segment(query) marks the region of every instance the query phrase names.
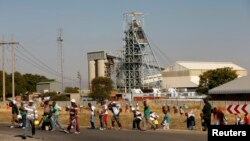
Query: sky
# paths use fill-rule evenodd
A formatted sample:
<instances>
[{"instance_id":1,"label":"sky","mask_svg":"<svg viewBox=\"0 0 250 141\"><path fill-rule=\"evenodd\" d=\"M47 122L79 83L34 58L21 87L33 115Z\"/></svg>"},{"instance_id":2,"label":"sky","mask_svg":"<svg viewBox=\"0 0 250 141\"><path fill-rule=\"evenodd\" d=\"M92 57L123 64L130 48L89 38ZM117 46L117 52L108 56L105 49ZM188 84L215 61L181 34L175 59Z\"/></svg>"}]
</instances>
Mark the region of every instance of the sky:
<instances>
[{"instance_id":1,"label":"sky","mask_svg":"<svg viewBox=\"0 0 250 141\"><path fill-rule=\"evenodd\" d=\"M22 73L32 73L44 75L50 78L57 77L50 71L46 71L34 65L35 57L43 63L43 67L46 66L56 71L57 69L57 41L58 29L62 27L63 33L64 75L68 77L66 81L67 85L73 86L77 86L77 72L81 72L83 83L83 87L87 88L88 75L87 60L87 52L97 51L101 50L110 51L121 50L123 47L123 13L130 12L140 12L144 13L144 28L152 48L156 51L156 55L160 61L161 65L166 67L172 65L176 61L225 61L232 62L250 71L250 63L249 59L250 47L250 1L246 0L142 0L42 0L38 1L30 0L0 0L0 38L4 32L5 41L10 41L12 32L14 34L14 38L20 45L16 47L16 53L19 57L16 56L16 70ZM10 47L7 46L5 58L7 71L11 72L11 60ZM29 52L27 58L25 55L25 50ZM32 66L27 60L33 62ZM72 82L69 78L76 80Z\"/></svg>"}]
</instances>

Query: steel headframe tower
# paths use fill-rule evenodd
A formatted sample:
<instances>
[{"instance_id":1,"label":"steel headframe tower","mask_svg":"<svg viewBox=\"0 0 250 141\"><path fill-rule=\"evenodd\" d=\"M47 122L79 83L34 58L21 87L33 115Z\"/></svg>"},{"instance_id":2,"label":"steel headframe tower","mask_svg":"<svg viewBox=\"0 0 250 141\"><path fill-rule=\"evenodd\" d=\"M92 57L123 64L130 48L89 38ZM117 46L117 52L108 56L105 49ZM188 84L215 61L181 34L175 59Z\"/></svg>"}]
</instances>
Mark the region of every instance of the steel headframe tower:
<instances>
[{"instance_id":1,"label":"steel headframe tower","mask_svg":"<svg viewBox=\"0 0 250 141\"><path fill-rule=\"evenodd\" d=\"M125 35L124 40L125 41L123 57L123 69L125 82L124 86L125 92L131 92L131 89L144 87L145 85L149 86L153 86L155 87L160 85L160 83L156 81L148 82L147 83L147 79L154 79L154 77L161 75L161 69L150 46L150 45L143 28L144 14L142 13L135 12L131 12L129 13L125 13L124 16L124 31Z\"/></svg>"},{"instance_id":2,"label":"steel headframe tower","mask_svg":"<svg viewBox=\"0 0 250 141\"><path fill-rule=\"evenodd\" d=\"M62 35L62 30L61 27L58 31L58 38L57 36L58 47L57 62L57 70L58 74L62 75L60 76L58 76L58 81L61 82L61 93L65 92L64 91L64 81L63 66L63 48L62 44L63 40Z\"/></svg>"}]
</instances>

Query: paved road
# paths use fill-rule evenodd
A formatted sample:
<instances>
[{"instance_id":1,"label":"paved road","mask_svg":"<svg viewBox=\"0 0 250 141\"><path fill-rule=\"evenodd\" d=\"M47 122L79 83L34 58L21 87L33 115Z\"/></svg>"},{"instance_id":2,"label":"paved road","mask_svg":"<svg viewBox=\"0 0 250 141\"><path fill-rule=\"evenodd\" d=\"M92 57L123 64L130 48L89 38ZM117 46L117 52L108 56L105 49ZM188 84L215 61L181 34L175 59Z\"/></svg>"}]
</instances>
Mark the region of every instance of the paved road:
<instances>
[{"instance_id":1,"label":"paved road","mask_svg":"<svg viewBox=\"0 0 250 141\"><path fill-rule=\"evenodd\" d=\"M207 141L207 135L206 133L191 131L179 131L173 130L165 131L161 130L153 131L144 131L122 130L103 130L105 131L87 129L82 127L81 132L81 133L77 135L73 133L67 134L63 132L59 131L52 131L54 132L37 130L37 132L35 136L33 136L37 139L44 141L80 141L84 140L89 141L155 141ZM20 136L22 135L23 131L23 129L11 129L6 125L0 125L0 134L2 134L10 136L17 138L17 140L22 140Z\"/></svg>"}]
</instances>

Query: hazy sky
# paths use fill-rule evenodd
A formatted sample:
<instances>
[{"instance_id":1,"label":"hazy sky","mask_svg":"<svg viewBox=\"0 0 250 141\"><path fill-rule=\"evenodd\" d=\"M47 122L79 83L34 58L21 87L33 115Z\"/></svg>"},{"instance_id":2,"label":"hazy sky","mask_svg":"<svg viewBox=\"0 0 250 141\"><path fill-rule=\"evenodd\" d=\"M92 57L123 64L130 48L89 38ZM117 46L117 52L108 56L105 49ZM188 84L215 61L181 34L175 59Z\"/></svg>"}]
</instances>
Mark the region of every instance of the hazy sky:
<instances>
[{"instance_id":1,"label":"hazy sky","mask_svg":"<svg viewBox=\"0 0 250 141\"><path fill-rule=\"evenodd\" d=\"M150 39L151 45L154 50L159 51L157 55L162 65L166 66L177 61L228 61L233 62L245 68L250 72L250 64L249 60L250 48L250 2L247 0L39 0L0 0L0 32L5 34L5 40L10 40L11 33L14 33L14 37L23 47L42 61L48 66L56 71L57 65L57 41L58 27L63 29L64 72L67 76L76 80L78 70L82 73L85 88L87 85L87 52L101 50L120 50L123 46L123 13L132 11L143 12L145 15L145 30ZM55 77L52 73L36 68L17 56L16 67L17 71L24 73L28 72L41 74L51 78ZM10 47L6 51L6 56L7 70L10 71ZM26 57L19 53L25 51L19 46L17 55ZM66 84L72 84L68 79Z\"/></svg>"}]
</instances>

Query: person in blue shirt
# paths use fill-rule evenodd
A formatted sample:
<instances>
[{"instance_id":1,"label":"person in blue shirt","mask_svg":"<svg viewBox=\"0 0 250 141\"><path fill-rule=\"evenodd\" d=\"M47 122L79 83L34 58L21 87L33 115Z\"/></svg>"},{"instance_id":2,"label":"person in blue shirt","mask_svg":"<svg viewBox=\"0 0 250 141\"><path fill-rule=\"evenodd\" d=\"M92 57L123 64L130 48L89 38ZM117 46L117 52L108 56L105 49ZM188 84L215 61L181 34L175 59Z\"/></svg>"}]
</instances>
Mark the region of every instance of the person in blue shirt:
<instances>
[{"instance_id":1,"label":"person in blue shirt","mask_svg":"<svg viewBox=\"0 0 250 141\"><path fill-rule=\"evenodd\" d=\"M187 118L187 126L188 130L194 130L195 124L195 114L194 116L193 111L188 112L190 113L185 113L185 114Z\"/></svg>"}]
</instances>

